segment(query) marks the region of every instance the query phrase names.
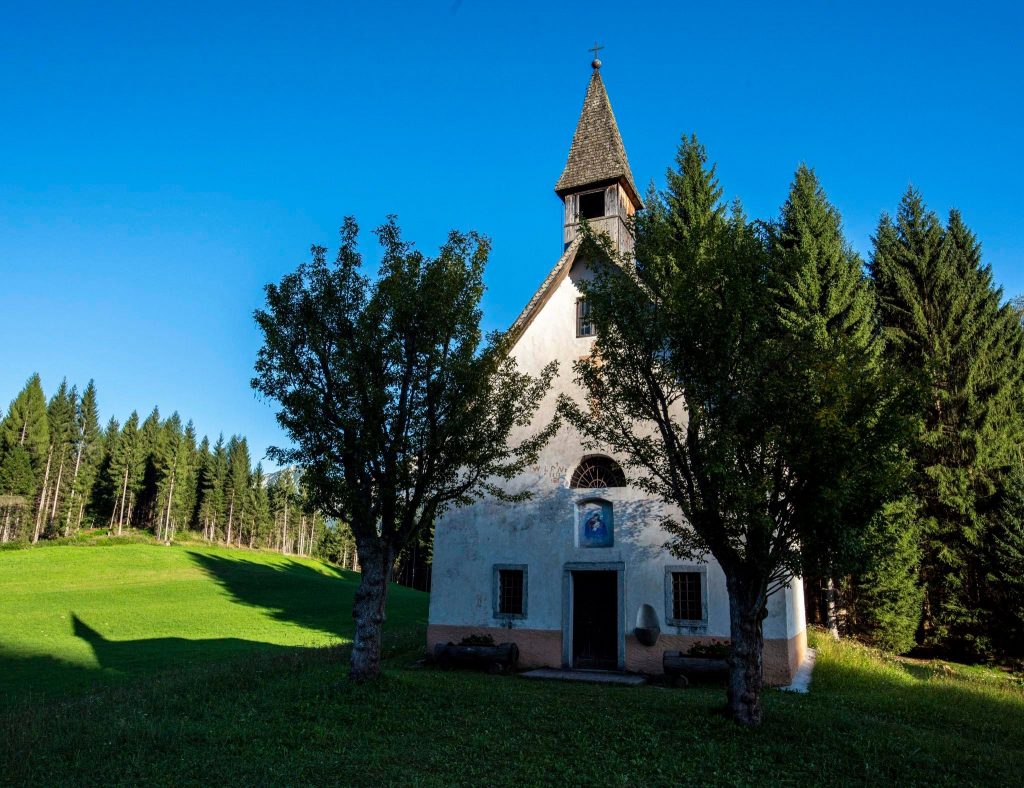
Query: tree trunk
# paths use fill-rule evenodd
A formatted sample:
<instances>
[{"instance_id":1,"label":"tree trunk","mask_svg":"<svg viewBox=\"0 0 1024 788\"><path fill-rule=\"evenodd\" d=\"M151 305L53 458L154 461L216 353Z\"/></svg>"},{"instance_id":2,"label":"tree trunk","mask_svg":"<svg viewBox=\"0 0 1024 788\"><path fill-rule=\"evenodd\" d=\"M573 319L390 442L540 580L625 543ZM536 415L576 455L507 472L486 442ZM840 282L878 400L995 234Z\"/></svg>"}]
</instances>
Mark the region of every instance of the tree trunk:
<instances>
[{"instance_id":1,"label":"tree trunk","mask_svg":"<svg viewBox=\"0 0 1024 788\"><path fill-rule=\"evenodd\" d=\"M232 539L233 512L234 504L234 493L232 493L229 509L229 517L226 529L226 545L230 547Z\"/></svg>"},{"instance_id":2,"label":"tree trunk","mask_svg":"<svg viewBox=\"0 0 1024 788\"><path fill-rule=\"evenodd\" d=\"M39 508L37 512L35 527L32 542L33 544L37 543L40 535L43 511L46 509L47 487L52 456L52 448L51 446L46 464Z\"/></svg>"},{"instance_id":3,"label":"tree trunk","mask_svg":"<svg viewBox=\"0 0 1024 788\"><path fill-rule=\"evenodd\" d=\"M840 636L838 623L837 610L837 591L833 577L829 576L826 580L825 599L825 625L833 639L839 640Z\"/></svg>"},{"instance_id":4,"label":"tree trunk","mask_svg":"<svg viewBox=\"0 0 1024 788\"><path fill-rule=\"evenodd\" d=\"M80 530L84 512L85 497L83 494L79 507L75 528L76 532Z\"/></svg>"},{"instance_id":5,"label":"tree trunk","mask_svg":"<svg viewBox=\"0 0 1024 788\"><path fill-rule=\"evenodd\" d=\"M766 615L766 595L760 584L734 575L726 575L730 604L730 626L731 644L727 693L728 714L737 723L750 727L757 727L762 721L761 693L763 686L763 621Z\"/></svg>"},{"instance_id":6,"label":"tree trunk","mask_svg":"<svg viewBox=\"0 0 1024 788\"><path fill-rule=\"evenodd\" d=\"M353 617L355 621L355 635L351 653L349 679L355 682L371 681L379 677L380 669L382 634L388 586L393 563L392 551L375 543L364 544L359 547L363 569L359 588L356 593L353 608Z\"/></svg>"},{"instance_id":7,"label":"tree trunk","mask_svg":"<svg viewBox=\"0 0 1024 788\"><path fill-rule=\"evenodd\" d=\"M126 464L121 495L121 500L120 511L118 519L118 536L122 533L125 511L125 500L127 496L127 486L129 470L128 464Z\"/></svg>"},{"instance_id":8,"label":"tree trunk","mask_svg":"<svg viewBox=\"0 0 1024 788\"><path fill-rule=\"evenodd\" d=\"M288 501L286 496L285 501L282 537L281 552L286 555L289 552L287 542L288 512Z\"/></svg>"},{"instance_id":9,"label":"tree trunk","mask_svg":"<svg viewBox=\"0 0 1024 788\"><path fill-rule=\"evenodd\" d=\"M71 515L73 508L73 504L75 496L75 489L77 482L77 478L79 474L80 464L83 448L82 443L79 443L76 459L75 468L71 484L71 490L64 531L64 537L69 536Z\"/></svg>"},{"instance_id":10,"label":"tree trunk","mask_svg":"<svg viewBox=\"0 0 1024 788\"><path fill-rule=\"evenodd\" d=\"M65 463L65 459L62 455L59 467L59 471L55 486L54 495L49 520L51 527L52 527L56 517L62 480L63 471Z\"/></svg>"}]
</instances>

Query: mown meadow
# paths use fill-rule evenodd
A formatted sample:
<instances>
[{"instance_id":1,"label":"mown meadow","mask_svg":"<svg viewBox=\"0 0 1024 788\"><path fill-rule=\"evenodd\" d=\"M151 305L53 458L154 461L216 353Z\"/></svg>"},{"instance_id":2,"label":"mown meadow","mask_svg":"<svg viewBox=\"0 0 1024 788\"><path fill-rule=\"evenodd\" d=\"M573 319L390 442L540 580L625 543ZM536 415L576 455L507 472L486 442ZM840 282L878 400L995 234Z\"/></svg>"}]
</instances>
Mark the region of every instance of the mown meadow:
<instances>
[{"instance_id":1,"label":"mown meadow","mask_svg":"<svg viewBox=\"0 0 1024 788\"><path fill-rule=\"evenodd\" d=\"M0 781L7 784L500 784L548 783L637 784L867 783L1020 785L1024 778L1024 688L1016 678L993 670L893 659L854 644L817 638L819 656L810 695L766 692L766 724L758 730L741 729L722 715L723 693L719 687L618 687L532 682L516 677L440 671L422 665L427 595L394 586L391 592L385 645L386 673L378 684L354 687L343 680L355 575L314 561L246 551L143 544L49 548L0 552Z\"/></svg>"}]
</instances>

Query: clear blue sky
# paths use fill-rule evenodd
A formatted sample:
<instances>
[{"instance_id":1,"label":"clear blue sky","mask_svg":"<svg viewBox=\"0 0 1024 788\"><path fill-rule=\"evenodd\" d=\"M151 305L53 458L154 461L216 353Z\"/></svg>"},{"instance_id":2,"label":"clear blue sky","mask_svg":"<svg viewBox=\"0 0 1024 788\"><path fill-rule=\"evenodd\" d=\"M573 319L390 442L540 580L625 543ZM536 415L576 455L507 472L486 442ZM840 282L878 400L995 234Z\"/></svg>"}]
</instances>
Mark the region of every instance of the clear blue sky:
<instances>
[{"instance_id":1,"label":"clear blue sky","mask_svg":"<svg viewBox=\"0 0 1024 788\"><path fill-rule=\"evenodd\" d=\"M261 303L262 287L305 259L311 243L333 245L342 216L355 213L366 230L396 212L408 237L434 251L450 227L483 231L494 241L485 306L487 328L507 328L560 252L560 206L551 189L565 161L590 71L588 46L603 42L604 76L638 183L661 182L682 133L697 132L718 164L722 184L754 216L775 216L798 162L814 166L845 219L849 239L865 255L880 212L893 209L911 181L940 214L957 205L983 241L985 254L1009 296L1024 291L1024 149L1024 13L1016 3L648 3L599 2L221 3L9 3L0 5L0 403L4 408L32 371L40 371L48 396L63 376L80 385L95 377L103 418L159 405L165 415L176 409L203 433L247 434L256 459L282 438L270 404L258 401L247 384L259 341L250 314Z\"/></svg>"}]
</instances>

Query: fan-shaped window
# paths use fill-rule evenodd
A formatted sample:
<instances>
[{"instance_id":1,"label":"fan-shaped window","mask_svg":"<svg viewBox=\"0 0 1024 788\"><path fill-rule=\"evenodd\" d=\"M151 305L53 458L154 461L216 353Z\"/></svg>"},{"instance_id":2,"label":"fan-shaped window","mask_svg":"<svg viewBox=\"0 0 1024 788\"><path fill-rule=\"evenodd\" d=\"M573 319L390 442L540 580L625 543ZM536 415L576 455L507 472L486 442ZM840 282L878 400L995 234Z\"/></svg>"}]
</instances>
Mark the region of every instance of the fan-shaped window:
<instances>
[{"instance_id":1,"label":"fan-shaped window","mask_svg":"<svg viewBox=\"0 0 1024 788\"><path fill-rule=\"evenodd\" d=\"M583 459L575 471L571 480L571 487L583 489L614 487L623 487L626 483L623 471L615 461L608 457L600 455L594 455Z\"/></svg>"}]
</instances>

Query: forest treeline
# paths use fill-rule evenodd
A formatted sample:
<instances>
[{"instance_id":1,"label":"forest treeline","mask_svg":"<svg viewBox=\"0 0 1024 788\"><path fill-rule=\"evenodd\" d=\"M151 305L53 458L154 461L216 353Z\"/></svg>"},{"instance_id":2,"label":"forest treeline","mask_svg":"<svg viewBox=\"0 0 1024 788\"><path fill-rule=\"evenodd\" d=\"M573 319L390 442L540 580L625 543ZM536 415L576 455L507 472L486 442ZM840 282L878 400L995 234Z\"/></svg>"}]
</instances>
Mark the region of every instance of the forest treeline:
<instances>
[{"instance_id":1,"label":"forest treeline","mask_svg":"<svg viewBox=\"0 0 1024 788\"><path fill-rule=\"evenodd\" d=\"M259 462L253 467L245 436L199 440L192 420L184 423L176 411L164 419L156 407L144 420L134 411L122 424L113 416L101 429L96 387L91 380L81 392L63 380L47 402L39 375L33 373L0 422L0 544L73 537L84 529L104 529L112 535L123 535L127 529L141 529L168 543L186 531L203 540L252 548L268 548L299 555L324 555L350 566L355 560L346 528L328 522L309 503L299 470L288 468L267 475Z\"/></svg>"}]
</instances>

